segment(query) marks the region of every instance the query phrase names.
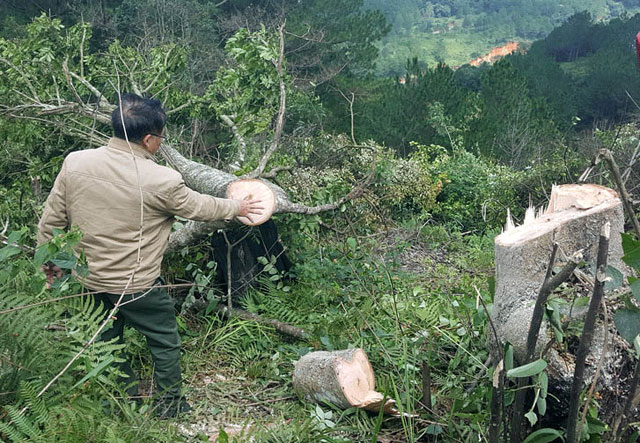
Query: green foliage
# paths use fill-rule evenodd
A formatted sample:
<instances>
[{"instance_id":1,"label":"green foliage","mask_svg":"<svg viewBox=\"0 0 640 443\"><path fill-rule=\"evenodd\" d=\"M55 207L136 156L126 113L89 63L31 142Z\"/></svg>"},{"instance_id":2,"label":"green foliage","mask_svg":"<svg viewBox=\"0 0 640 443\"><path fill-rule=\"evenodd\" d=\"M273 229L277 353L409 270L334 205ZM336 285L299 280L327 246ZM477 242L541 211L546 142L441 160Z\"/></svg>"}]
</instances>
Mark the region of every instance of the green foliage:
<instances>
[{"instance_id":1,"label":"green foliage","mask_svg":"<svg viewBox=\"0 0 640 443\"><path fill-rule=\"evenodd\" d=\"M432 1L402 0L391 3L381 0L366 0L365 7L380 10L393 26L392 30L380 43L380 60L377 73L381 75L400 74L405 59L420 55L429 65L444 61L453 66L460 66L481 55L487 53L494 47L510 41L530 41L543 38L568 18L576 23L571 28L571 32L557 33L558 45L567 47L583 45L591 40L589 33L579 33L586 28L578 25L581 20L574 18L591 14L601 20L611 19L638 11L638 5L610 0L592 0L586 1L570 0L561 4L549 0L539 1L534 4L525 0L480 2L465 0Z\"/></svg>"},{"instance_id":2,"label":"green foliage","mask_svg":"<svg viewBox=\"0 0 640 443\"><path fill-rule=\"evenodd\" d=\"M74 248L81 236L75 229L67 233L57 232L51 242L42 246L33 254L29 247L28 229L9 233L6 246L0 249L0 402L3 406L0 415L0 435L10 441L71 442L80 441L177 441L175 432L162 429L143 415L145 411L115 398L120 388L116 380L121 375L114 364L121 361L118 356L123 344L98 341L83 349L105 319L100 310L94 308L93 297L82 296L82 288L74 276L85 272L82 257L75 254ZM67 272L48 290L45 286L45 278L39 267L45 263L55 263ZM82 350L82 354L47 391L41 390ZM104 408L121 411L118 415L110 415Z\"/></svg>"},{"instance_id":3,"label":"green foliage","mask_svg":"<svg viewBox=\"0 0 640 443\"><path fill-rule=\"evenodd\" d=\"M553 143L560 139L557 129L544 99L531 96L526 78L507 60L498 61L483 77L481 95L482 111L481 118L476 121L470 135L471 145L476 144L480 152L513 167L521 167L529 162L536 155L543 157L546 153L554 150ZM541 153L539 147L548 145Z\"/></svg>"},{"instance_id":4,"label":"green foliage","mask_svg":"<svg viewBox=\"0 0 640 443\"><path fill-rule=\"evenodd\" d=\"M393 204L397 209L414 208L425 213L430 213L435 209L436 199L442 188L444 176L433 173L429 164L425 164L424 158L416 152L407 159L394 159L379 168L382 182L378 187L382 193L382 200Z\"/></svg>"},{"instance_id":5,"label":"green foliage","mask_svg":"<svg viewBox=\"0 0 640 443\"><path fill-rule=\"evenodd\" d=\"M360 74L368 72L374 67L378 52L376 44L390 29L380 11L363 9L363 0L311 0L303 4L297 1L288 2L292 7L287 19L287 27L290 32L287 38L287 44L291 52L289 58L293 66L296 77L312 81L312 85L327 81L339 73L348 74Z\"/></svg>"},{"instance_id":6,"label":"green foliage","mask_svg":"<svg viewBox=\"0 0 640 443\"><path fill-rule=\"evenodd\" d=\"M562 439L564 435L561 431L555 429L549 428L543 428L539 429L528 435L524 441L524 443L546 443L555 441L560 438Z\"/></svg>"},{"instance_id":7,"label":"green foliage","mask_svg":"<svg viewBox=\"0 0 640 443\"><path fill-rule=\"evenodd\" d=\"M507 206L515 209L519 207L518 198L519 187L526 177L524 173L514 171L504 166L496 165L473 154L462 150L449 154L443 147L414 144L416 152L413 156L432 176L439 177L442 182L442 188L437 197L437 202L431 213L438 221L457 226L462 230L481 229L487 226L492 227L499 226L504 220Z\"/></svg>"},{"instance_id":8,"label":"green foliage","mask_svg":"<svg viewBox=\"0 0 640 443\"><path fill-rule=\"evenodd\" d=\"M259 31L251 32L246 29L241 29L226 42L225 49L234 62L234 66L219 69L216 74L216 79L208 88L205 98L211 101L210 105L215 111L218 116L225 115L231 117L237 125L241 136L252 136L264 132L269 126L279 106L280 88L280 78L276 69L279 56L279 44L277 34L267 31L264 26Z\"/></svg>"},{"instance_id":9,"label":"green foliage","mask_svg":"<svg viewBox=\"0 0 640 443\"><path fill-rule=\"evenodd\" d=\"M347 82L344 86L358 93L354 106L356 117L356 134L358 139L373 139L395 149L400 154L405 155L411 151L410 142L414 141L424 144L439 144L452 149L457 136L468 130L472 121L477 118L479 109L476 94L459 85L451 68L443 64L425 69L415 57L408 61L403 79L398 78L362 85ZM342 124L336 128L347 133L345 122L349 121L348 114L342 110L338 114Z\"/></svg>"},{"instance_id":10,"label":"green foliage","mask_svg":"<svg viewBox=\"0 0 640 443\"><path fill-rule=\"evenodd\" d=\"M628 277L631 291L627 296L625 309L618 309L615 314L614 321L616 328L622 337L631 345L635 345L637 337L640 332L639 323L640 325L640 310L629 298L631 296L637 300L639 299L640 291L639 279L632 277ZM623 261L637 272L640 271L640 241L630 234L622 234L623 238L622 244L624 252Z\"/></svg>"}]
</instances>

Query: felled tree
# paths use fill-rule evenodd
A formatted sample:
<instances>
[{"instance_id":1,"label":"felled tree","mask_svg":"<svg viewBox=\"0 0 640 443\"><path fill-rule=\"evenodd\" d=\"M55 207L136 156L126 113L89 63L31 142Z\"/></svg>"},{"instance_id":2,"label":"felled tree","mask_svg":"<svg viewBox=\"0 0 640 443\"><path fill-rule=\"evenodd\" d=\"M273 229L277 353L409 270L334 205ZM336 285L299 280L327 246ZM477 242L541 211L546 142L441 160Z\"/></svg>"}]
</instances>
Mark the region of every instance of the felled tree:
<instances>
[{"instance_id":1,"label":"felled tree","mask_svg":"<svg viewBox=\"0 0 640 443\"><path fill-rule=\"evenodd\" d=\"M348 193L330 203L310 206L292 201L281 187L267 180L287 168L281 157L279 167L269 169L269 164L279 148L285 121L289 77L285 73L284 50L284 23L280 26L278 35L271 35L263 29L254 33L242 30L227 46L232 59L231 67L221 70L218 85L210 87L202 96L190 92L184 73L186 49L175 46L155 47L145 54L113 42L105 54L91 54L88 45L92 30L87 24L79 24L65 30L59 21L42 15L28 27L28 38L18 41L0 40L0 119L34 122L48 127L64 136L60 150L68 150L67 142L75 142L84 147L105 145L108 139L110 115L117 102L118 93L128 91L161 99L165 105L170 123L171 142L163 144L159 152L169 165L180 172L188 186L200 192L224 198L230 183L243 178L259 179L272 190L275 197L274 213L315 214L340 207L343 203L358 196L372 179L374 170ZM211 109L232 131L236 149L232 149L227 170L214 168L185 158L174 146L185 143L184 131L191 126L194 117L209 118ZM171 235L170 248L185 246L219 229L234 230L238 224L189 222Z\"/></svg>"},{"instance_id":2,"label":"felled tree","mask_svg":"<svg viewBox=\"0 0 640 443\"><path fill-rule=\"evenodd\" d=\"M0 81L0 118L28 120L43 123L89 145L104 145L108 139L110 114L117 104L118 91L128 91L160 98L166 106L168 117L184 124L191 114L203 113L203 107L218 110L218 116L230 126L238 144L244 143L244 138L259 135L268 141L264 147L253 143L254 152L238 154L233 160L234 168L246 171L245 175L237 175L189 160L176 150L173 143L163 143L160 153L169 165L181 172L188 185L197 191L225 198L227 186L240 178L259 178L272 188L276 196L275 214L285 212L311 214L334 209L360 193L367 180L336 202L318 206L309 206L292 202L282 188L265 180L286 167L267 171L268 163L279 147L285 119L287 99L287 76L284 70L284 23L280 28L279 36L269 36L264 29L253 34L243 30L230 42L229 49L238 63L237 69L225 69L221 75L221 84L226 76L229 83L224 95L219 87L212 87L202 96L186 91L180 74L184 67L185 49L174 46L153 48L147 55L113 42L106 54L90 54L88 45L91 29L87 24L78 24L66 31L59 21L42 15L28 27L29 38L18 41L0 40L0 62L2 77ZM227 225L188 223L174 238L185 239L201 230L209 232ZM260 98L248 97L244 88L261 89ZM252 79L242 71L255 69ZM172 245L185 244L186 240L172 240ZM232 104L241 93L245 97L238 103ZM253 158L253 164L249 164L248 154ZM179 135L171 140L181 141ZM268 116L262 108L269 110Z\"/></svg>"}]
</instances>

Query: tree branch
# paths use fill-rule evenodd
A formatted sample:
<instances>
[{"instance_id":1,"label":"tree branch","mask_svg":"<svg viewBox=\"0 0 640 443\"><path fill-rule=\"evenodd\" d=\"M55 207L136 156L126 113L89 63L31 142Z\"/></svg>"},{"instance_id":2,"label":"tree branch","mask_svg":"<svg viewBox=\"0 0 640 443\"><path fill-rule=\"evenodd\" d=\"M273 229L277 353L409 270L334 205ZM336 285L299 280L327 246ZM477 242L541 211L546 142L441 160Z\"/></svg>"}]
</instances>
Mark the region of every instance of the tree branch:
<instances>
[{"instance_id":1,"label":"tree branch","mask_svg":"<svg viewBox=\"0 0 640 443\"><path fill-rule=\"evenodd\" d=\"M247 146L246 142L243 137L240 133L238 127L232 119L233 116L224 115L220 115L220 119L228 126L229 126L233 133L236 140L238 141L239 147L235 161L229 164L229 169L232 171L240 170L245 160Z\"/></svg>"},{"instance_id":2,"label":"tree branch","mask_svg":"<svg viewBox=\"0 0 640 443\"><path fill-rule=\"evenodd\" d=\"M604 285L606 281L606 271L608 255L611 224L607 221L602 228L599 241L596 269L596 275L593 293L583 328L582 334L576 356L575 367L572 387L570 397L569 412L567 422L567 443L573 443L576 441L576 429L579 404L579 399L584 377L585 364L593 336L597 312L601 304L604 293Z\"/></svg>"},{"instance_id":3,"label":"tree branch","mask_svg":"<svg viewBox=\"0 0 640 443\"><path fill-rule=\"evenodd\" d=\"M286 86L284 80L283 68L284 60L284 30L286 23L285 19L279 27L280 46L279 51L279 56L276 65L279 79L280 89L280 104L275 127L273 138L269 148L262 157L256 169L247 175L245 178L255 178L260 176L264 171L268 162L273 154L278 149L281 136L284 128L286 105Z\"/></svg>"}]
</instances>

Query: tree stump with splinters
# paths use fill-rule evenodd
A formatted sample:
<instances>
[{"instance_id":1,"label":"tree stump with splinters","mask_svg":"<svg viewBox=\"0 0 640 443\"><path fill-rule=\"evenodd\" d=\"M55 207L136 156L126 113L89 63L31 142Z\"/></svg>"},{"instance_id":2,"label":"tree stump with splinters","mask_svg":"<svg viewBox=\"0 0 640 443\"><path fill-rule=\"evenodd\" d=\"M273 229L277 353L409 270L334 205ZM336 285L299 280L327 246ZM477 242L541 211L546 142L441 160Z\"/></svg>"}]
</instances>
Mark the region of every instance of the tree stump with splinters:
<instances>
[{"instance_id":1,"label":"tree stump with splinters","mask_svg":"<svg viewBox=\"0 0 640 443\"><path fill-rule=\"evenodd\" d=\"M496 285L493 311L491 316L501 343L508 342L513 345L516 358L521 361L526 353L526 341L536 299L544 281L554 243L559 245L555 266L558 270L576 253L580 251L586 263L585 272L594 269L601 229L606 222L611 222L611 237L609 247L609 264L626 273L627 269L621 259L623 254L620 234L624 229L624 216L622 203L615 191L602 186L590 184L553 186L548 208L541 208L536 215L533 208L528 208L523 225L516 227L509 214L503 233L495 238ZM555 394L562 399L570 389L574 368L574 356L567 352L559 352L551 348L546 356L551 386L555 386ZM620 352L621 340L614 339L615 346L609 346L602 369L601 386L611 385L624 353ZM604 329L601 325L596 330L589 359L591 364L588 378L592 377L604 347ZM539 331L535 355L540 355L552 338L544 321ZM580 315L580 309L576 308L565 313L574 316Z\"/></svg>"},{"instance_id":2,"label":"tree stump with splinters","mask_svg":"<svg viewBox=\"0 0 640 443\"><path fill-rule=\"evenodd\" d=\"M293 374L293 387L307 400L323 404L329 404L344 409L356 407L376 412L384 408L384 413L394 415L399 412L395 409L395 401L391 399L385 399L383 395L375 390L375 379L373 371L366 354L361 348L330 352L322 351L313 352L305 355L296 363Z\"/></svg>"}]
</instances>

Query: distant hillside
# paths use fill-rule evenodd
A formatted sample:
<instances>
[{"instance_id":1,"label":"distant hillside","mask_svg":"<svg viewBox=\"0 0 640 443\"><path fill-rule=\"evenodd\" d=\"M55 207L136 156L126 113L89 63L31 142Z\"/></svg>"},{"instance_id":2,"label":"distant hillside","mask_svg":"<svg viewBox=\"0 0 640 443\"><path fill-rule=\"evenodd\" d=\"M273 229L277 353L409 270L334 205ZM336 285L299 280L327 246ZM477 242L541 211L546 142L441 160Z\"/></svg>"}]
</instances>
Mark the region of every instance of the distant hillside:
<instances>
[{"instance_id":1,"label":"distant hillside","mask_svg":"<svg viewBox=\"0 0 640 443\"><path fill-rule=\"evenodd\" d=\"M572 15L583 10L589 11L596 21L604 21L618 16L640 12L640 6L637 0L565 0L561 2L550 0L398 0L392 2L385 0L364 0L365 7L381 10L393 28L379 45L380 52L376 72L380 75L402 74L408 59L416 56L421 62L432 65L442 60L451 66L460 66L489 53L493 49L511 42L530 42L543 38Z\"/></svg>"},{"instance_id":2,"label":"distant hillside","mask_svg":"<svg viewBox=\"0 0 640 443\"><path fill-rule=\"evenodd\" d=\"M514 53L518 51L524 52L524 48L523 45L517 42L509 42L502 46L492 49L489 53L471 60L468 64L472 66L479 66L484 63L493 63L498 60L506 56Z\"/></svg>"}]
</instances>

